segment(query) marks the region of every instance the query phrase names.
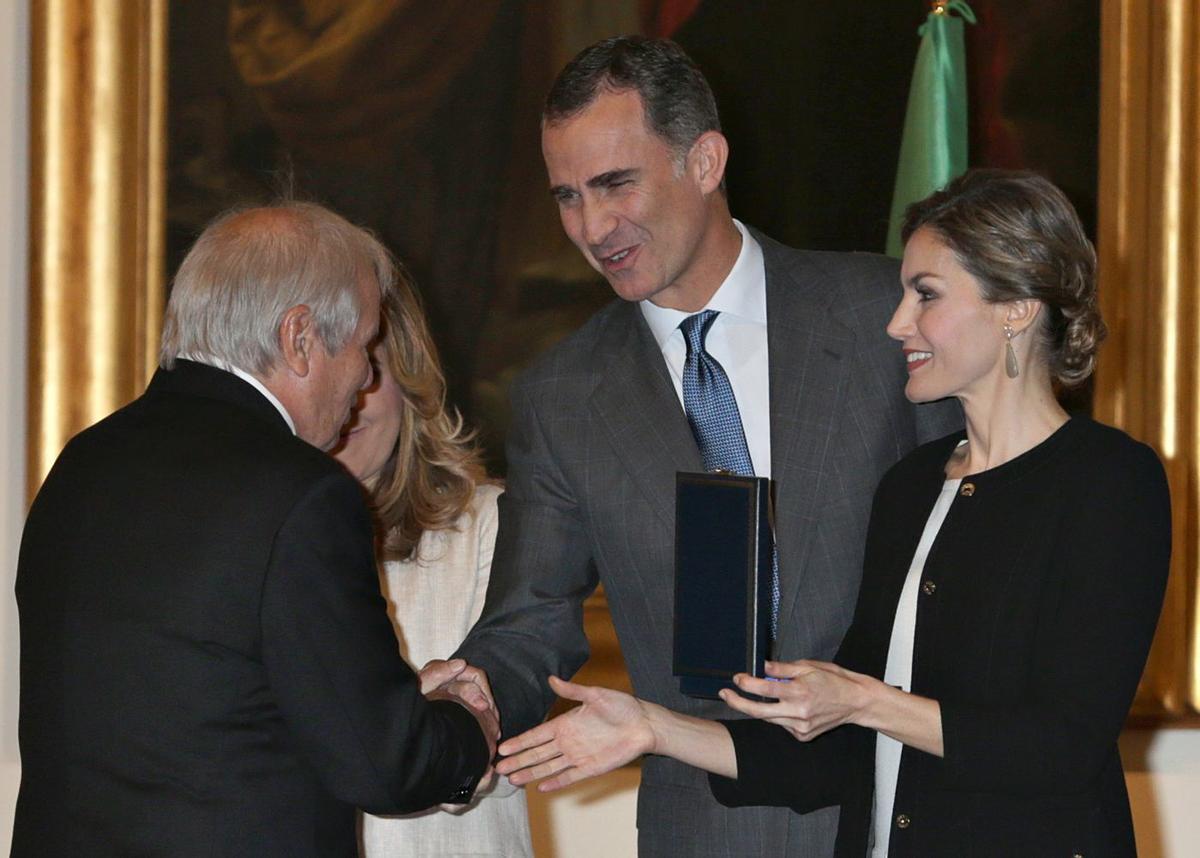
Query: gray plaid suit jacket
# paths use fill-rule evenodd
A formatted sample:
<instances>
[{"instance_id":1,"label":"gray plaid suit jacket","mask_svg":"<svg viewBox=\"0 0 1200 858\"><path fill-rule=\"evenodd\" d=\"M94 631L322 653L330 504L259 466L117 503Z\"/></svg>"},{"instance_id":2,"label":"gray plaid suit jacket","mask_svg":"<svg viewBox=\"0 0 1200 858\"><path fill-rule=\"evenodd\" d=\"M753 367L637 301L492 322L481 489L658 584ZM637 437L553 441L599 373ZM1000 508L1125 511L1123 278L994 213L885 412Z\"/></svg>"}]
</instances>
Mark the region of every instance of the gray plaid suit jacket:
<instances>
[{"instance_id":1,"label":"gray plaid suit jacket","mask_svg":"<svg viewBox=\"0 0 1200 858\"><path fill-rule=\"evenodd\" d=\"M701 717L731 717L721 701L699 701L681 696L672 669L673 548L675 472L702 470L700 455L657 345L636 304L615 301L545 356L513 385L507 493L500 500L500 525L485 613L457 653L489 672L507 736L526 730L542 719L553 698L544 679L550 673L569 678L588 657L582 627L581 603L602 580L635 690L642 698ZM771 401L770 427L781 587L778 657L831 659L850 621L859 584L871 498L882 474L913 446L962 427L961 410L952 402L913 407L904 397L905 371L899 346L884 331L900 295L898 264L877 255L804 252L787 248L756 232L765 257ZM667 758L645 759L638 802L640 856L832 855L838 810L832 807L802 816L781 808L725 808L714 802L703 773Z\"/></svg>"}]
</instances>

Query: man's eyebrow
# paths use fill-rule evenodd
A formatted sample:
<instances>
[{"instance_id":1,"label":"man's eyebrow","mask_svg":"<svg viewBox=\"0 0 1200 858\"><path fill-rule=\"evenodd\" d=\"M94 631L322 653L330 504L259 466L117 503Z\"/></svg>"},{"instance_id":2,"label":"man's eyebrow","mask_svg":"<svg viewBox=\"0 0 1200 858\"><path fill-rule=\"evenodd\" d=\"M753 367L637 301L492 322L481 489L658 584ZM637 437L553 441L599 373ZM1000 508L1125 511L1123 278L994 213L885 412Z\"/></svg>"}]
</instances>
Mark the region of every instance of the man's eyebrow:
<instances>
[{"instance_id":1,"label":"man's eyebrow","mask_svg":"<svg viewBox=\"0 0 1200 858\"><path fill-rule=\"evenodd\" d=\"M611 187L636 177L641 171L636 168L621 168L600 173L586 181L586 186L595 189L603 189ZM567 185L554 185L549 190L550 195L557 199L565 199L576 193L575 189Z\"/></svg>"},{"instance_id":2,"label":"man's eyebrow","mask_svg":"<svg viewBox=\"0 0 1200 858\"><path fill-rule=\"evenodd\" d=\"M623 168L605 172L591 178L587 182L588 187L595 188L604 188L632 178L637 174L638 170L631 168Z\"/></svg>"}]
</instances>

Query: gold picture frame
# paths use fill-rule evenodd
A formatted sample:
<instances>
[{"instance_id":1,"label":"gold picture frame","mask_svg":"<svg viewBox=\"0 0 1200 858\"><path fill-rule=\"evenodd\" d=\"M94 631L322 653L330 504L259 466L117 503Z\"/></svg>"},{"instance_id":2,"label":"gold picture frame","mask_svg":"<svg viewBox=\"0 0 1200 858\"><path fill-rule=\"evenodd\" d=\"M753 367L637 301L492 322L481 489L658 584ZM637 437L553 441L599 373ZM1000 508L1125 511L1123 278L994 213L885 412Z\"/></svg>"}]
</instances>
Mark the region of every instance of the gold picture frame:
<instances>
[{"instance_id":1,"label":"gold picture frame","mask_svg":"<svg viewBox=\"0 0 1200 858\"><path fill-rule=\"evenodd\" d=\"M156 365L164 292L162 272L165 186L166 0L32 0L31 11L29 379L27 413L27 488L31 498L68 438L140 394Z\"/></svg>"},{"instance_id":2,"label":"gold picture frame","mask_svg":"<svg viewBox=\"0 0 1200 858\"><path fill-rule=\"evenodd\" d=\"M1098 246L1101 306L1111 334L1100 354L1094 405L1096 419L1120 427L1157 450L1166 468L1172 496L1173 551L1171 575L1160 626L1131 716L1135 723L1171 722L1200 725L1200 625L1197 612L1200 580L1197 466L1200 461L1200 326L1200 160L1200 106L1192 96L1200 82L1200 8L1199 0L1103 0L1101 14L1101 99Z\"/></svg>"},{"instance_id":3,"label":"gold picture frame","mask_svg":"<svg viewBox=\"0 0 1200 858\"><path fill-rule=\"evenodd\" d=\"M153 370L164 291L162 283L167 0L32 0L31 201L28 468L30 498L69 436L138 395ZM1171 581L1159 632L1133 712L1135 722L1200 723L1200 535L1197 466L1200 462L1200 222L1200 108L1190 94L1200 88L1200 0L1102 0L1099 249L1102 304L1112 335L1101 356L1095 395L1095 415L1156 447L1166 464L1173 500L1174 550ZM622 670L602 597L591 602L588 615L605 681L618 682Z\"/></svg>"}]
</instances>

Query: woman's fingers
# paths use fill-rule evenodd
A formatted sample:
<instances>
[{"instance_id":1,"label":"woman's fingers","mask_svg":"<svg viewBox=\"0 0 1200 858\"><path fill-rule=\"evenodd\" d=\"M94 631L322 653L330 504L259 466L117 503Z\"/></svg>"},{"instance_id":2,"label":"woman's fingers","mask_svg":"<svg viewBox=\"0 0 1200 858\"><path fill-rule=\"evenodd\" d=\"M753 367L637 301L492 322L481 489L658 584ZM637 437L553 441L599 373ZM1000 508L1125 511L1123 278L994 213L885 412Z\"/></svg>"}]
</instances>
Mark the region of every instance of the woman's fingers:
<instances>
[{"instance_id":1,"label":"woman's fingers","mask_svg":"<svg viewBox=\"0 0 1200 858\"><path fill-rule=\"evenodd\" d=\"M577 768L568 768L557 776L539 783L537 787L538 791L544 793L553 791L564 788L585 779L590 776Z\"/></svg>"},{"instance_id":2,"label":"woman's fingers","mask_svg":"<svg viewBox=\"0 0 1200 858\"><path fill-rule=\"evenodd\" d=\"M557 738L557 717L507 740L501 744L497 750L502 756L509 757L520 752L543 745Z\"/></svg>"},{"instance_id":3,"label":"woman's fingers","mask_svg":"<svg viewBox=\"0 0 1200 858\"><path fill-rule=\"evenodd\" d=\"M563 756L558 755L539 763L515 772L509 776L511 783L521 786L536 780L540 780L551 777L571 768L571 764Z\"/></svg>"},{"instance_id":4,"label":"woman's fingers","mask_svg":"<svg viewBox=\"0 0 1200 858\"><path fill-rule=\"evenodd\" d=\"M737 711L755 718L768 718L778 714L777 703L764 703L751 700L730 689L723 689L719 693L722 700L729 706Z\"/></svg>"},{"instance_id":5,"label":"woman's fingers","mask_svg":"<svg viewBox=\"0 0 1200 858\"><path fill-rule=\"evenodd\" d=\"M831 663L805 660L794 662L767 662L767 672L774 677L778 677L783 681L774 681L738 673L733 680L742 692L773 699L777 702L765 703L747 699L732 691L723 691L721 697L732 709L783 727L799 740L808 741L841 724L853 721L860 694L855 694L861 676Z\"/></svg>"},{"instance_id":6,"label":"woman's fingers","mask_svg":"<svg viewBox=\"0 0 1200 858\"><path fill-rule=\"evenodd\" d=\"M810 696L810 690L806 678L807 674L799 674L793 678L784 680L754 677L747 674L737 674L734 678L735 683L741 691L783 703L787 703Z\"/></svg>"},{"instance_id":7,"label":"woman's fingers","mask_svg":"<svg viewBox=\"0 0 1200 858\"><path fill-rule=\"evenodd\" d=\"M496 770L501 774L508 774L543 762L561 754L557 742L552 738L546 741L527 746L519 752L512 751L505 753L505 758L496 763ZM505 745L523 738L527 733L505 743Z\"/></svg>"},{"instance_id":8,"label":"woman's fingers","mask_svg":"<svg viewBox=\"0 0 1200 858\"><path fill-rule=\"evenodd\" d=\"M769 676L778 678L789 679L803 676L821 668L831 666L829 663L810 660L800 660L796 661L765 661L765 673Z\"/></svg>"},{"instance_id":9,"label":"woman's fingers","mask_svg":"<svg viewBox=\"0 0 1200 858\"><path fill-rule=\"evenodd\" d=\"M507 758L497 763L497 772L508 775L514 784L521 785L536 780L547 779L540 787L543 791L553 790L608 771L645 752L653 743L653 736L639 701L629 695L609 689L579 685L552 677L549 681L551 689L562 698L579 701L582 705L503 743L498 751Z\"/></svg>"},{"instance_id":10,"label":"woman's fingers","mask_svg":"<svg viewBox=\"0 0 1200 858\"><path fill-rule=\"evenodd\" d=\"M562 720L566 715L560 715L502 743L497 750L500 755L508 757L555 740L564 724ZM558 696L579 702L591 689L589 687L562 680L554 676L549 676L550 687ZM506 769L497 769L504 774L521 766L510 766Z\"/></svg>"},{"instance_id":11,"label":"woman's fingers","mask_svg":"<svg viewBox=\"0 0 1200 858\"><path fill-rule=\"evenodd\" d=\"M591 687L567 681L551 675L548 679L551 690L561 698L582 702L588 698L588 692L592 691Z\"/></svg>"}]
</instances>

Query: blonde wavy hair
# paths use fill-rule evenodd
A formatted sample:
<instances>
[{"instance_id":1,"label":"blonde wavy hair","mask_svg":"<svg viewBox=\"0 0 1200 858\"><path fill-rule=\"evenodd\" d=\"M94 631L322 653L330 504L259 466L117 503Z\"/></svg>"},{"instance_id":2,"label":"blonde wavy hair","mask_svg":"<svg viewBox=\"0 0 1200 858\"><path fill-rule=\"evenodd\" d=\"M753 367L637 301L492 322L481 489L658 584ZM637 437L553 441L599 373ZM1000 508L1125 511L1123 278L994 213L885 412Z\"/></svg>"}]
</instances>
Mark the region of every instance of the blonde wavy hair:
<instances>
[{"instance_id":1,"label":"blonde wavy hair","mask_svg":"<svg viewBox=\"0 0 1200 858\"><path fill-rule=\"evenodd\" d=\"M423 532L452 528L459 517L469 508L475 488L487 478L473 434L467 431L460 414L446 406L444 374L411 278L400 265L394 287L385 293L381 314L380 371L390 373L399 386L403 403L397 442L372 491L372 502L381 532L381 552L385 559L413 559Z\"/></svg>"}]
</instances>

